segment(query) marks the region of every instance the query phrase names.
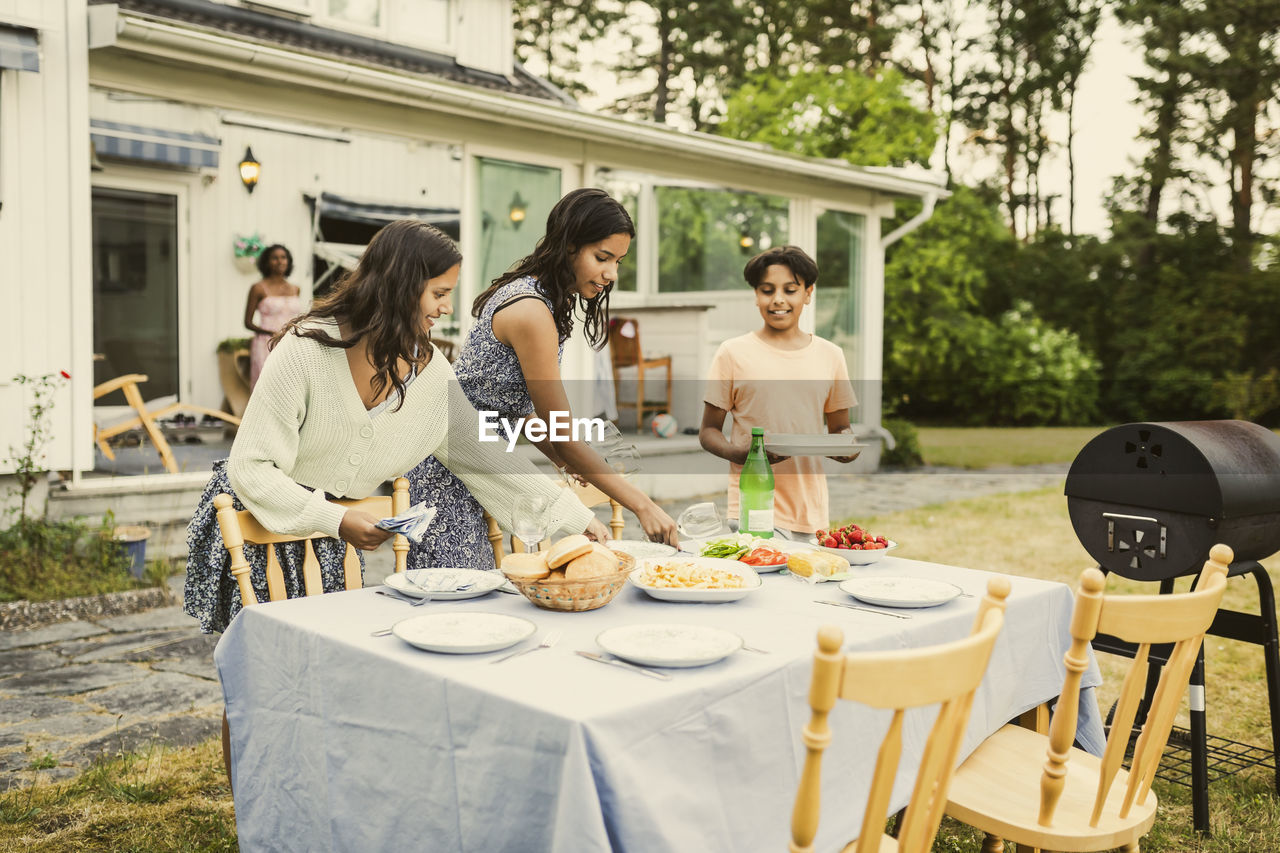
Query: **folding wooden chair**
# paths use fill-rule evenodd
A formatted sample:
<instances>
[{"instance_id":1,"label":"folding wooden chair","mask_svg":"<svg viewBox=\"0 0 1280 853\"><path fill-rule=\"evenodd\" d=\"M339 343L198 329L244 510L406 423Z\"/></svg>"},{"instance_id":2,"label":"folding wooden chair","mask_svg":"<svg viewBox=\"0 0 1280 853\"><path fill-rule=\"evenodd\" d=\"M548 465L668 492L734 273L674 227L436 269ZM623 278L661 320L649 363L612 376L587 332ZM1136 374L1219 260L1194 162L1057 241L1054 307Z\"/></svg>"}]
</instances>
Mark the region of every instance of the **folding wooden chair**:
<instances>
[{"instance_id":1,"label":"folding wooden chair","mask_svg":"<svg viewBox=\"0 0 1280 853\"><path fill-rule=\"evenodd\" d=\"M618 317L611 321L609 338L612 363L612 370L615 389L620 387L619 370L634 366L637 370L637 392L635 402L623 399L619 393L616 400L617 408L636 408L636 429L639 433L643 429L644 413L649 412L670 412L672 397L672 359L670 355L658 357L645 357L641 346L638 323L634 318ZM645 387L645 374L649 368L665 368L665 396L662 402L646 400Z\"/></svg>"},{"instance_id":2,"label":"folding wooden chair","mask_svg":"<svg viewBox=\"0 0 1280 853\"><path fill-rule=\"evenodd\" d=\"M130 374L120 376L96 386L93 390L93 399L98 399L117 390L122 392L128 404L138 414L133 418L105 429L94 428L94 441L107 459L114 460L116 456L108 443L110 438L141 426L156 449L166 470L170 473L180 473L171 449L156 420L180 411L192 412L220 419L238 427L241 418L226 413L192 404L174 403L152 411L148 410L138 386L148 381L148 376L141 374Z\"/></svg>"},{"instance_id":3,"label":"folding wooden chair","mask_svg":"<svg viewBox=\"0 0 1280 853\"><path fill-rule=\"evenodd\" d=\"M1226 573L1233 556L1230 547L1215 544L1192 592L1164 595L1104 595L1105 577L1093 567L1083 572L1071 624L1072 643L1065 657L1066 677L1047 736L1015 725L1004 726L980 746L956 772L945 813L985 832L983 852L1002 851L1004 838L1021 846L1060 851L1102 851L1117 848L1138 853L1140 839L1154 823L1158 799L1149 791L1205 633L1213 621L1226 586ZM1139 646L1124 680L1102 760L1073 747L1081 679L1088 666L1088 645L1097 633L1106 633ZM1153 645L1169 652L1145 721L1134 747L1129 771L1121 767L1131 739L1137 708L1145 687Z\"/></svg>"},{"instance_id":4,"label":"folding wooden chair","mask_svg":"<svg viewBox=\"0 0 1280 853\"><path fill-rule=\"evenodd\" d=\"M912 650L842 654L843 632L830 625L819 630L810 693L811 719L802 732L807 753L792 814L790 853L811 853L819 821L821 760L832 736L826 720L837 699L853 700L874 708L893 709L893 716L878 754L859 836L843 849L860 853L924 853L931 847L943 813L948 783L953 772L970 713L973 695L984 676L995 640L1003 624L1005 601L1011 588L1007 578L996 576L990 580L970 637L950 643ZM901 754L904 715L907 709L942 704L925 746L911 799L896 839L883 833Z\"/></svg>"}]
</instances>

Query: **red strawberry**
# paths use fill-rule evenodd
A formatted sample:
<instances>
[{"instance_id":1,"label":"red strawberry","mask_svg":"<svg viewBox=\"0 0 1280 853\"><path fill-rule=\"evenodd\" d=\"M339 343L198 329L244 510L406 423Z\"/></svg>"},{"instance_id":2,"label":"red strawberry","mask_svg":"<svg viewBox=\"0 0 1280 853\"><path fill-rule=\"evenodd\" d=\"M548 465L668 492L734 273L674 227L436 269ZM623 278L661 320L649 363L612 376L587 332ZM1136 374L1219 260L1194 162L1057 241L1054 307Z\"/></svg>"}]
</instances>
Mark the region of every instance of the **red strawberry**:
<instances>
[{"instance_id":1,"label":"red strawberry","mask_svg":"<svg viewBox=\"0 0 1280 853\"><path fill-rule=\"evenodd\" d=\"M828 534L827 536L823 537L821 541L824 546L833 548L840 547L835 537Z\"/></svg>"}]
</instances>

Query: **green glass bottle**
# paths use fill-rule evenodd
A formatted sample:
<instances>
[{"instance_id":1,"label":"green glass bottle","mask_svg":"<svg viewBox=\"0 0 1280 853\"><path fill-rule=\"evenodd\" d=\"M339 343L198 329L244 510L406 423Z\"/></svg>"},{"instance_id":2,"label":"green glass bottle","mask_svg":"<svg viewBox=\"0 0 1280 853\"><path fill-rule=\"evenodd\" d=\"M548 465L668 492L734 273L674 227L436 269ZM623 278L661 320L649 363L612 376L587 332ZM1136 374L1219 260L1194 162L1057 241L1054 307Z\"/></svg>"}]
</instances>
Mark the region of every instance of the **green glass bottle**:
<instances>
[{"instance_id":1,"label":"green glass bottle","mask_svg":"<svg viewBox=\"0 0 1280 853\"><path fill-rule=\"evenodd\" d=\"M774 477L764 447L764 430L754 426L750 448L739 478L740 515L739 531L763 538L772 538L774 527Z\"/></svg>"}]
</instances>

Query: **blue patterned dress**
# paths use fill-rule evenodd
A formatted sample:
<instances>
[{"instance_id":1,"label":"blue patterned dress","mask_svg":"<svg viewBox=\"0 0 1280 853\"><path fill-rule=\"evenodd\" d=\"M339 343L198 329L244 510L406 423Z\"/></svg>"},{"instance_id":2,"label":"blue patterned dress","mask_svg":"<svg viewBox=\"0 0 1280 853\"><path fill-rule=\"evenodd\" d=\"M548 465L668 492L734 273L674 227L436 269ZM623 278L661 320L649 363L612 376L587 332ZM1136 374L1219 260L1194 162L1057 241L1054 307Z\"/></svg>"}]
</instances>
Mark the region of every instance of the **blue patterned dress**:
<instances>
[{"instance_id":1,"label":"blue patterned dress","mask_svg":"<svg viewBox=\"0 0 1280 853\"><path fill-rule=\"evenodd\" d=\"M483 509L458 478L433 457L429 456L409 473L411 505L424 500L437 507L438 513L419 547L412 544L408 555L408 568L449 567L496 568L483 517ZM462 389L474 407L480 411L497 411L499 416L512 420L532 414L534 410L515 351L495 338L492 327L494 313L500 308L522 298L538 298L552 311L551 301L539 290L535 278L524 277L507 283L489 299L467 337L453 366ZM563 357L564 339L559 342L559 358Z\"/></svg>"}]
</instances>

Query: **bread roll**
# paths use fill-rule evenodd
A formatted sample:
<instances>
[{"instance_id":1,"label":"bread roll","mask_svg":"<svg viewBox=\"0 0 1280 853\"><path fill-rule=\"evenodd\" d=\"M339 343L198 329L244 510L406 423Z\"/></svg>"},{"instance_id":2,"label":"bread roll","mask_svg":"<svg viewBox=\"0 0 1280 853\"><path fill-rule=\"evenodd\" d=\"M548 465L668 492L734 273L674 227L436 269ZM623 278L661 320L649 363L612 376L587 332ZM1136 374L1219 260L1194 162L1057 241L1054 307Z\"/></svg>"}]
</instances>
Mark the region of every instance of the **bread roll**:
<instances>
[{"instance_id":1,"label":"bread roll","mask_svg":"<svg viewBox=\"0 0 1280 853\"><path fill-rule=\"evenodd\" d=\"M571 560L564 568L565 580L585 580L608 576L617 573L619 566L619 561L614 553L598 543L594 543L588 552Z\"/></svg>"},{"instance_id":2,"label":"bread roll","mask_svg":"<svg viewBox=\"0 0 1280 853\"><path fill-rule=\"evenodd\" d=\"M551 572L545 560L545 552L533 552L531 553L513 553L506 555L503 559L501 568L504 574L509 577L524 580L534 580L544 578Z\"/></svg>"},{"instance_id":3,"label":"bread roll","mask_svg":"<svg viewBox=\"0 0 1280 853\"><path fill-rule=\"evenodd\" d=\"M565 580L565 570L557 569L549 572L549 575L544 579L550 581L561 581Z\"/></svg>"},{"instance_id":4,"label":"bread roll","mask_svg":"<svg viewBox=\"0 0 1280 853\"><path fill-rule=\"evenodd\" d=\"M555 569L563 566L571 560L591 552L592 542L585 535L575 534L563 538L552 544L546 553L546 560L548 567Z\"/></svg>"}]
</instances>

